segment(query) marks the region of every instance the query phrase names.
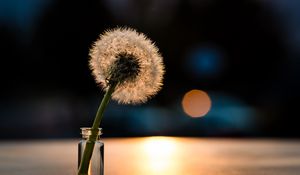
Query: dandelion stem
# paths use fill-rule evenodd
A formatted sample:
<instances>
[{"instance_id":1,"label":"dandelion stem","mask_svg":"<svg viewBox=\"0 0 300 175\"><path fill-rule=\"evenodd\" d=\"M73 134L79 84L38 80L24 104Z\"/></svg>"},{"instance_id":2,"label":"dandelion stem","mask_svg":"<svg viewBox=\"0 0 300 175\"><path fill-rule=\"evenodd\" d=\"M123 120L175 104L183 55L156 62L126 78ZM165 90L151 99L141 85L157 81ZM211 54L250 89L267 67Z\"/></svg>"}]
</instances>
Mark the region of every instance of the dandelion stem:
<instances>
[{"instance_id":1,"label":"dandelion stem","mask_svg":"<svg viewBox=\"0 0 300 175\"><path fill-rule=\"evenodd\" d=\"M98 135L99 129L98 130L101 120L102 120L104 111L114 91L117 84L118 83L111 83L111 84L105 94L98 109L91 131L91 134L86 142L85 148L83 153L78 171L78 175L88 175L88 171L90 160L91 159L95 143L96 140Z\"/></svg>"}]
</instances>

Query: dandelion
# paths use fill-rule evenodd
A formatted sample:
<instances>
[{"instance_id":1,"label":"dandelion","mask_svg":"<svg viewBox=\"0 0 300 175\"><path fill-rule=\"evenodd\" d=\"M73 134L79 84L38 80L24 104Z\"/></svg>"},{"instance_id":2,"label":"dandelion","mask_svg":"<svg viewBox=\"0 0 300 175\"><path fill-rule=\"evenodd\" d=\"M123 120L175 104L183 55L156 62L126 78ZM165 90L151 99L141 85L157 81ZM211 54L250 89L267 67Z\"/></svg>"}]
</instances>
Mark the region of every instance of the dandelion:
<instances>
[{"instance_id":1,"label":"dandelion","mask_svg":"<svg viewBox=\"0 0 300 175\"><path fill-rule=\"evenodd\" d=\"M164 70L164 67L162 62L162 58L153 42L144 35L135 31L135 30L127 28L119 28L108 31L101 35L99 40L95 42L93 47L90 52L90 67L97 83L99 83L106 91L111 83L118 82L118 84L112 96L112 98L120 103L129 104L143 103L161 89Z\"/></svg>"},{"instance_id":2,"label":"dandelion","mask_svg":"<svg viewBox=\"0 0 300 175\"><path fill-rule=\"evenodd\" d=\"M147 38L144 34L136 32L134 29L126 28L118 28L104 32L94 44L90 52L90 57L89 64L96 81L106 92L102 100L97 112L91 131L92 132L86 144L80 164L78 172L78 175L86 175L88 170L90 160L99 128L100 123L102 119L103 113L110 99L111 98L123 104L135 104L142 103L146 101L160 90L162 86L162 82L164 71L164 67L161 55L159 53L157 48L151 40Z\"/></svg>"}]
</instances>

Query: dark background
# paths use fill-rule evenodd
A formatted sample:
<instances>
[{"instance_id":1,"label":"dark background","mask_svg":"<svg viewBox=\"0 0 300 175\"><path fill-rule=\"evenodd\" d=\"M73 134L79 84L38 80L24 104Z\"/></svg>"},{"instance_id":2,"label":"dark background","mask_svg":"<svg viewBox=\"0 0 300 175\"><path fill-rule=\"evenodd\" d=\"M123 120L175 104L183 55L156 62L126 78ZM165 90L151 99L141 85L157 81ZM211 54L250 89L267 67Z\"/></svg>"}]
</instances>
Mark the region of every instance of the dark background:
<instances>
[{"instance_id":1,"label":"dark background","mask_svg":"<svg viewBox=\"0 0 300 175\"><path fill-rule=\"evenodd\" d=\"M0 7L0 74L1 78L0 125L0 139L59 138L79 137L79 127L91 125L103 93L95 83L88 67L88 50L101 33L107 29L122 26L132 27L145 34L155 42L163 56L166 69L163 89L155 97L144 104L136 106L122 105L112 102L107 109L102 125L106 137L162 135L183 136L254 137L300 137L299 116L300 76L300 1L288 0L235 0L227 1L205 0L108 0L86 1L36 0L0 0ZM181 104L184 94L193 89L199 89L208 93L212 102L212 107L206 116L199 118L192 118L184 113Z\"/></svg>"}]
</instances>

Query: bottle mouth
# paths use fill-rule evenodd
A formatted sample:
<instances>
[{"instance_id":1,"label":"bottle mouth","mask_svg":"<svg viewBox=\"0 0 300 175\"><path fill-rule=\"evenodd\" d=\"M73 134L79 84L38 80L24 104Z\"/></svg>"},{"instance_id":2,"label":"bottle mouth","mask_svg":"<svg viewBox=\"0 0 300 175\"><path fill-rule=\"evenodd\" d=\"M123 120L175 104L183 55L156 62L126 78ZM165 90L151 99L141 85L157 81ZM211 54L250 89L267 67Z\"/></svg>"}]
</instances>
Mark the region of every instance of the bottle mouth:
<instances>
[{"instance_id":1,"label":"bottle mouth","mask_svg":"<svg viewBox=\"0 0 300 175\"><path fill-rule=\"evenodd\" d=\"M80 128L81 130L81 135L84 136L90 136L92 132L92 128L88 127L84 127ZM102 128L98 128L98 135L97 133L98 136L102 135Z\"/></svg>"}]
</instances>

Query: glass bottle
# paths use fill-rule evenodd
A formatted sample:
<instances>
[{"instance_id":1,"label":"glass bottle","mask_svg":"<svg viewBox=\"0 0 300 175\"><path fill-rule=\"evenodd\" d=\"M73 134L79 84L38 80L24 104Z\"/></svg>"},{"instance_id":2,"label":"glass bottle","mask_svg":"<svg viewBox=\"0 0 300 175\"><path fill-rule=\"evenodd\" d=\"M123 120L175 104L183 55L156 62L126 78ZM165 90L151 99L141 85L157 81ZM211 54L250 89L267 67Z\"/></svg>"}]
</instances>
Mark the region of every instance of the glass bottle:
<instances>
[{"instance_id":1,"label":"glass bottle","mask_svg":"<svg viewBox=\"0 0 300 175\"><path fill-rule=\"evenodd\" d=\"M89 167L88 174L89 175L103 175L104 173L104 143L100 141L100 135L102 134L102 130L103 129L99 128L98 136L96 141L95 144L92 156ZM81 130L82 139L80 141L78 145L78 167L79 167L82 155L84 151L85 145L88 138L91 134L91 128L89 128L83 127L85 128L80 128Z\"/></svg>"}]
</instances>

